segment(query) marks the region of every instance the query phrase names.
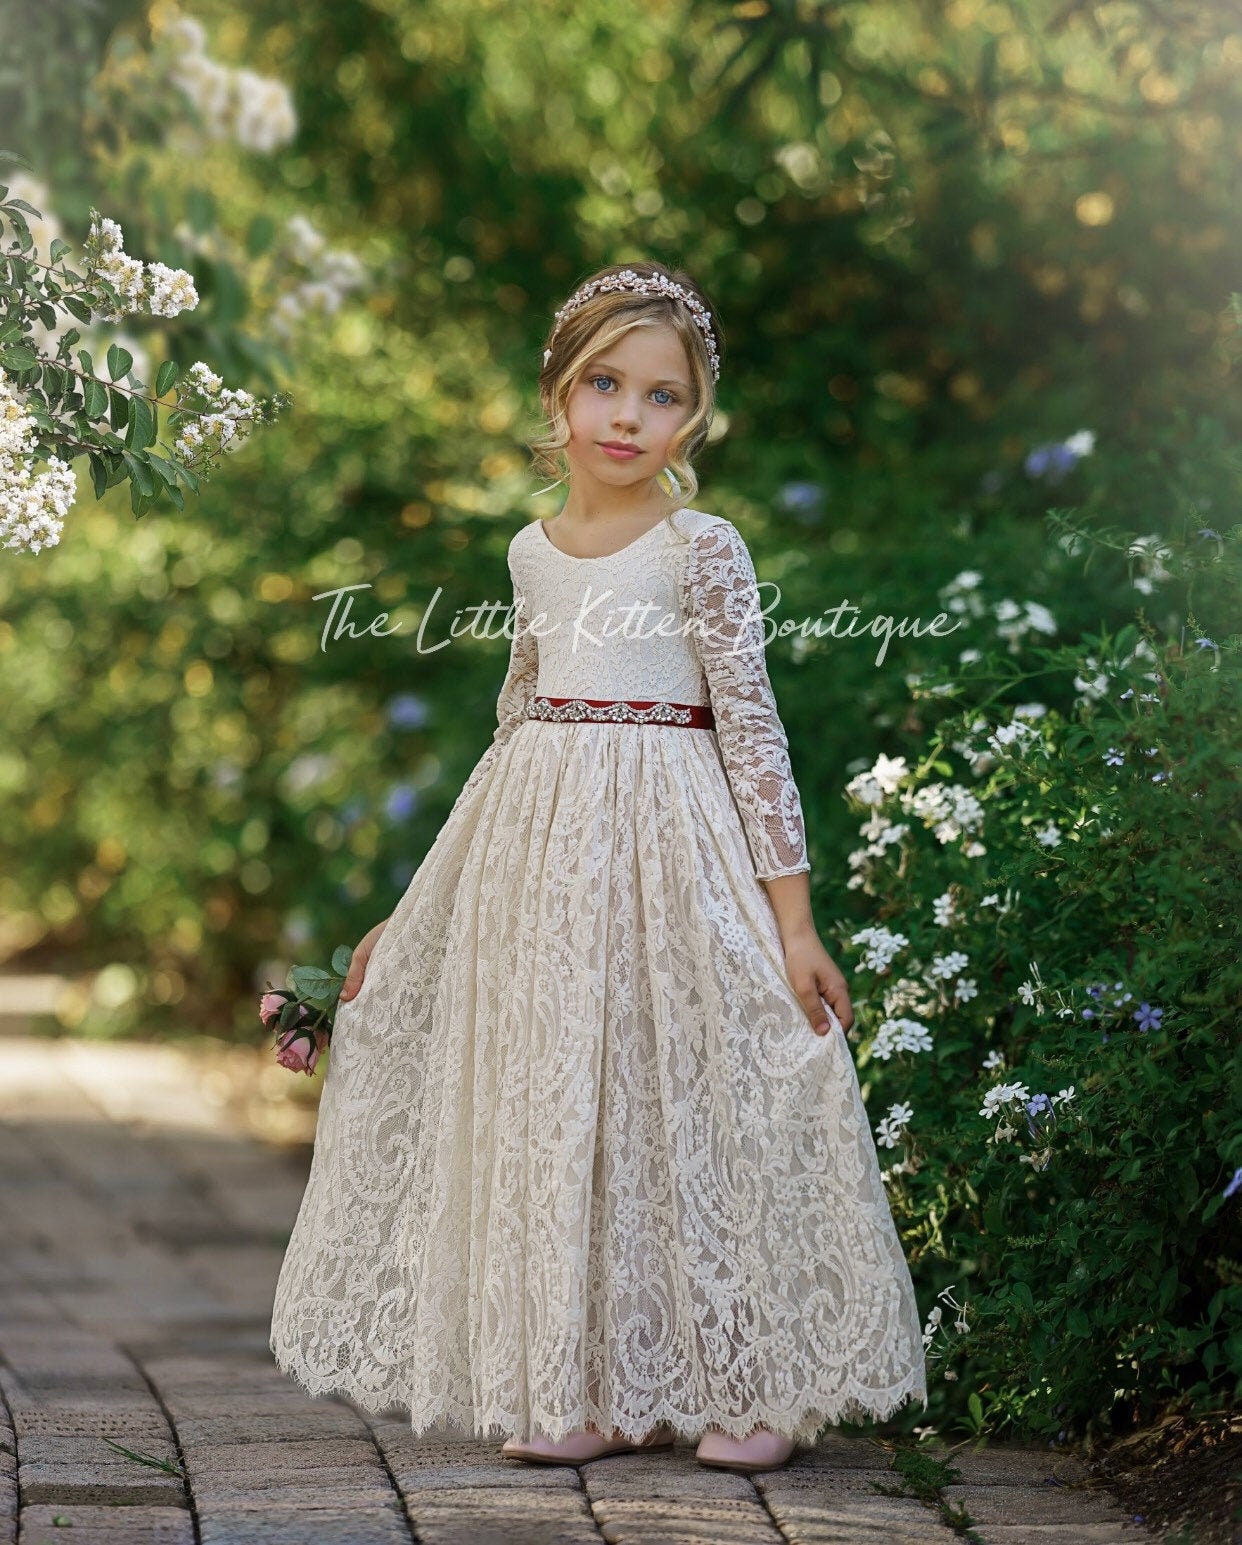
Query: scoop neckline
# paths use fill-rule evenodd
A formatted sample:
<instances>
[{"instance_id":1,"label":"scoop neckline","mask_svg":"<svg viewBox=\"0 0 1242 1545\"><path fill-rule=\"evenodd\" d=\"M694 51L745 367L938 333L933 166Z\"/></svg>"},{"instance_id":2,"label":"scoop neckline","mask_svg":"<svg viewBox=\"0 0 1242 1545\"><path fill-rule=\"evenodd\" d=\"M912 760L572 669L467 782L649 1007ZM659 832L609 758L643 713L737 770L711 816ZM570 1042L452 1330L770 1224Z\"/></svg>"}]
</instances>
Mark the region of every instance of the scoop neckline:
<instances>
[{"instance_id":1,"label":"scoop neckline","mask_svg":"<svg viewBox=\"0 0 1242 1545\"><path fill-rule=\"evenodd\" d=\"M639 536L612 553L601 555L577 555L566 553L552 541L546 530L546 522L544 518L539 518L537 523L539 527L544 541L551 550L569 561L581 563L606 561L610 559L619 557L638 545L653 533L668 524L672 515L664 517Z\"/></svg>"}]
</instances>

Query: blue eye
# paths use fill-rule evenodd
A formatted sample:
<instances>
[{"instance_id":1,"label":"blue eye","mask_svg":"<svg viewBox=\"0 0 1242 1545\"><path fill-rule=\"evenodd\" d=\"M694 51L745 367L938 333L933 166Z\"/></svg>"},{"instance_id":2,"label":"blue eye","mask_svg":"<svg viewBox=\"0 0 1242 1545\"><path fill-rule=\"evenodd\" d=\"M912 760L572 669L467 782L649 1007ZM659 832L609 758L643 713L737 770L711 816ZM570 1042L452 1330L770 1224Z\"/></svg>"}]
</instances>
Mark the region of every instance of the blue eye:
<instances>
[{"instance_id":1,"label":"blue eye","mask_svg":"<svg viewBox=\"0 0 1242 1545\"><path fill-rule=\"evenodd\" d=\"M655 392L661 393L669 400L656 404L660 406L669 406L677 404L678 398L666 388L654 388ZM589 382L594 385L601 380L611 382L614 378L605 374L601 374L588 378Z\"/></svg>"}]
</instances>

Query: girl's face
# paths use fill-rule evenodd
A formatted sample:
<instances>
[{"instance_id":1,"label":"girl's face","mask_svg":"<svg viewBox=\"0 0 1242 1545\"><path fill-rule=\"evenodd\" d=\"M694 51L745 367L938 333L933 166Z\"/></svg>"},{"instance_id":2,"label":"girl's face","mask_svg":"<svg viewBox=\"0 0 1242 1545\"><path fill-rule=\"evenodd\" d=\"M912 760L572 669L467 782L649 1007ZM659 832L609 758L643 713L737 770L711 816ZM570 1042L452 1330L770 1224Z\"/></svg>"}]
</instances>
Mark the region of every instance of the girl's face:
<instances>
[{"instance_id":1,"label":"girl's face","mask_svg":"<svg viewBox=\"0 0 1242 1545\"><path fill-rule=\"evenodd\" d=\"M595 483L619 491L649 482L665 467L670 440L693 412L689 364L681 338L667 323L657 328L635 328L589 361L565 404L571 438L565 450L573 481L588 497ZM609 455L609 445L632 447L631 454Z\"/></svg>"}]
</instances>

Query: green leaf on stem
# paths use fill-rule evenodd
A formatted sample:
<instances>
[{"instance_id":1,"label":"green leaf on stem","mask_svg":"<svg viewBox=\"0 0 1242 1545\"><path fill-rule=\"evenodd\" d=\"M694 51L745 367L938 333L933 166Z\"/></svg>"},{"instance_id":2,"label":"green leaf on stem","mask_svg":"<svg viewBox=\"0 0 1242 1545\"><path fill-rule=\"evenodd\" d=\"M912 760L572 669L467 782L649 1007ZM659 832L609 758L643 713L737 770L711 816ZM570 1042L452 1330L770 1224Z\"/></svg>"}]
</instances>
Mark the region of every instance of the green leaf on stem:
<instances>
[{"instance_id":1,"label":"green leaf on stem","mask_svg":"<svg viewBox=\"0 0 1242 1545\"><path fill-rule=\"evenodd\" d=\"M127 395L109 387L110 407L110 421L112 429L119 432L125 429L129 420L129 406L130 400Z\"/></svg>"},{"instance_id":2,"label":"green leaf on stem","mask_svg":"<svg viewBox=\"0 0 1242 1545\"><path fill-rule=\"evenodd\" d=\"M126 443L132 450L140 450L153 443L155 436L155 427L150 405L146 399L138 395L130 399L130 419L126 436Z\"/></svg>"},{"instance_id":3,"label":"green leaf on stem","mask_svg":"<svg viewBox=\"0 0 1242 1545\"><path fill-rule=\"evenodd\" d=\"M108 410L108 391L101 382L93 378L84 381L84 404L87 415L93 419L103 418Z\"/></svg>"},{"instance_id":4,"label":"green leaf on stem","mask_svg":"<svg viewBox=\"0 0 1242 1545\"><path fill-rule=\"evenodd\" d=\"M111 380L114 381L128 374L133 364L133 355L118 345L111 344L107 353L107 366Z\"/></svg>"}]
</instances>

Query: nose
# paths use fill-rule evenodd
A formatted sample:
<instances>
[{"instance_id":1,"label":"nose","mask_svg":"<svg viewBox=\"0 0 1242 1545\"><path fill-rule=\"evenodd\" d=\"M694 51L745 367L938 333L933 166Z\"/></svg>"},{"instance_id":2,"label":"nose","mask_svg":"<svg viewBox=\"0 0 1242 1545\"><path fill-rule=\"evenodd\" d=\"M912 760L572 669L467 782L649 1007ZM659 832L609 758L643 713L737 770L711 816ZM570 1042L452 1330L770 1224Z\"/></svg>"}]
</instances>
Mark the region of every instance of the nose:
<instances>
[{"instance_id":1,"label":"nose","mask_svg":"<svg viewBox=\"0 0 1242 1545\"><path fill-rule=\"evenodd\" d=\"M640 420L637 395L632 393L626 394L618 393L614 406L613 423L617 429L635 430Z\"/></svg>"}]
</instances>

